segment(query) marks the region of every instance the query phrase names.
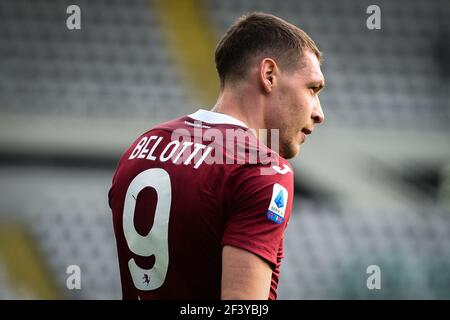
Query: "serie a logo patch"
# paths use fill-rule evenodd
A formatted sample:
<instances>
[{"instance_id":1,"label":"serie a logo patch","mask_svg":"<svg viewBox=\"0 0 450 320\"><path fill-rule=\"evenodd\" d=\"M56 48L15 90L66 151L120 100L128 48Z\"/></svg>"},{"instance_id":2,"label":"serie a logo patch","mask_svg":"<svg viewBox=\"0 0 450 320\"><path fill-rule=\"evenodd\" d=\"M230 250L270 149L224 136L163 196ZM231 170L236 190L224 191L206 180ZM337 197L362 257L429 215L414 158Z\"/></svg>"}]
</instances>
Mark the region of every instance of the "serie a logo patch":
<instances>
[{"instance_id":1,"label":"serie a logo patch","mask_svg":"<svg viewBox=\"0 0 450 320\"><path fill-rule=\"evenodd\" d=\"M279 224L283 223L285 218L284 217L286 209L288 197L288 190L281 185L276 183L273 187L272 196L269 208L266 214L267 218Z\"/></svg>"}]
</instances>

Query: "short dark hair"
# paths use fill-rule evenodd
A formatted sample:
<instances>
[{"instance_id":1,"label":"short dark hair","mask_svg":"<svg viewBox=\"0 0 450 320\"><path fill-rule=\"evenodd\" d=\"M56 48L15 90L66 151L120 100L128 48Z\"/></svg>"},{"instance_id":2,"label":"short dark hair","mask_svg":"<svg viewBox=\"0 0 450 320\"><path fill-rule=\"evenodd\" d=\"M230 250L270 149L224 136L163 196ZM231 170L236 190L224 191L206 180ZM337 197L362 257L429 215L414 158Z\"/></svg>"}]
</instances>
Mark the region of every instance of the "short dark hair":
<instances>
[{"instance_id":1,"label":"short dark hair","mask_svg":"<svg viewBox=\"0 0 450 320\"><path fill-rule=\"evenodd\" d=\"M255 12L240 17L234 22L224 35L216 47L215 56L215 61L216 67L220 80L220 85L223 89L226 79L240 80L244 78L247 73L250 59L260 54L264 54L274 59L282 70L294 70L302 65L301 58L305 50L309 50L315 54L321 63L322 61L322 55L314 42L304 31L280 18L270 14Z\"/></svg>"}]
</instances>

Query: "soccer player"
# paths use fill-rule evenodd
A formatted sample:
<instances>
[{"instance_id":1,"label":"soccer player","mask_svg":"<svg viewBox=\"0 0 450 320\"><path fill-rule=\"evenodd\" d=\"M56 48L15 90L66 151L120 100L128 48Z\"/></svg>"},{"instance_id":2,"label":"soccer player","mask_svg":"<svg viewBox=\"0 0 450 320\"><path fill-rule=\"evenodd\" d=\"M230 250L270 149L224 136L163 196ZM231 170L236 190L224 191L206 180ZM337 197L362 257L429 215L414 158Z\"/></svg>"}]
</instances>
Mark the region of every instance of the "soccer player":
<instances>
[{"instance_id":1,"label":"soccer player","mask_svg":"<svg viewBox=\"0 0 450 320\"><path fill-rule=\"evenodd\" d=\"M276 299L283 249L284 234L292 210L293 190L293 170L286 160L297 155L304 140L324 118L318 95L324 84L324 78L320 68L321 54L312 39L301 29L275 16L262 13L253 13L241 17L232 25L220 41L215 51L215 61L221 84L221 90L216 104L211 111L202 110L156 126L139 137L122 156L115 173L109 196L117 245L123 295L123 299ZM266 139L261 133L263 128L268 132Z\"/></svg>"}]
</instances>

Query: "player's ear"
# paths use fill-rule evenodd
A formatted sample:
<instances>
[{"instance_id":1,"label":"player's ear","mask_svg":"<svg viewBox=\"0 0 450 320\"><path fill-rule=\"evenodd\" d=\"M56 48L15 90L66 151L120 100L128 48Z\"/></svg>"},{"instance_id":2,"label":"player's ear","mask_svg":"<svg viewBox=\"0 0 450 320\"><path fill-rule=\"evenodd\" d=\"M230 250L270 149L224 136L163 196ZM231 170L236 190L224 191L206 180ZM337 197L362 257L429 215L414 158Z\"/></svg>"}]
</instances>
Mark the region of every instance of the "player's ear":
<instances>
[{"instance_id":1,"label":"player's ear","mask_svg":"<svg viewBox=\"0 0 450 320\"><path fill-rule=\"evenodd\" d=\"M273 59L269 58L265 58L260 62L259 75L260 81L264 92L269 93L271 92L276 84L278 73L278 68L275 61Z\"/></svg>"}]
</instances>

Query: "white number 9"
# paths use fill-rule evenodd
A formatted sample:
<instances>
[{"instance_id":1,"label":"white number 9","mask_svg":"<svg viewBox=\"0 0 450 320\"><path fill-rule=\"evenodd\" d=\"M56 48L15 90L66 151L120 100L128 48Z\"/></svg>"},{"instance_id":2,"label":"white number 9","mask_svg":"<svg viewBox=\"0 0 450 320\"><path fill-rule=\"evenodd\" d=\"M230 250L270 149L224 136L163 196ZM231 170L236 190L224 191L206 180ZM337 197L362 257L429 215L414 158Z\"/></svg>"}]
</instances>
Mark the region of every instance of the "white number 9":
<instances>
[{"instance_id":1,"label":"white number 9","mask_svg":"<svg viewBox=\"0 0 450 320\"><path fill-rule=\"evenodd\" d=\"M155 265L150 269L143 269L138 266L133 258L128 261L128 265L135 287L140 290L147 291L154 290L160 287L164 283L168 267L169 260L168 247L168 229L171 201L171 184L169 174L164 169L156 168L152 168L142 172L133 179L128 188L125 199L123 218L123 227L125 238L129 248L134 254L145 257L155 255ZM157 193L157 201L153 225L149 233L145 236L140 235L136 230L134 224L134 217L136 202L139 193L146 187L151 187L155 189Z\"/></svg>"}]
</instances>

